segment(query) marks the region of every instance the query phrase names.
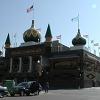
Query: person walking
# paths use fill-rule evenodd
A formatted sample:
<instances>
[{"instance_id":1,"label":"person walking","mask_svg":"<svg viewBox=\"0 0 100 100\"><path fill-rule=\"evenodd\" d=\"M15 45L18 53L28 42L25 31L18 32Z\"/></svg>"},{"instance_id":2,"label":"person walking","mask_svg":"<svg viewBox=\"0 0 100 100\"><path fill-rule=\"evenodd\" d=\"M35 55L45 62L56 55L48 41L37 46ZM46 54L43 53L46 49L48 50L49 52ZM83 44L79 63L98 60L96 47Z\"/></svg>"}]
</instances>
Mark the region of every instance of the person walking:
<instances>
[{"instance_id":1,"label":"person walking","mask_svg":"<svg viewBox=\"0 0 100 100\"><path fill-rule=\"evenodd\" d=\"M48 93L49 86L49 82L45 82L44 87L45 94L46 93Z\"/></svg>"},{"instance_id":2,"label":"person walking","mask_svg":"<svg viewBox=\"0 0 100 100\"><path fill-rule=\"evenodd\" d=\"M40 82L36 81L36 92L38 96L39 94L40 91L39 90L39 83Z\"/></svg>"}]
</instances>

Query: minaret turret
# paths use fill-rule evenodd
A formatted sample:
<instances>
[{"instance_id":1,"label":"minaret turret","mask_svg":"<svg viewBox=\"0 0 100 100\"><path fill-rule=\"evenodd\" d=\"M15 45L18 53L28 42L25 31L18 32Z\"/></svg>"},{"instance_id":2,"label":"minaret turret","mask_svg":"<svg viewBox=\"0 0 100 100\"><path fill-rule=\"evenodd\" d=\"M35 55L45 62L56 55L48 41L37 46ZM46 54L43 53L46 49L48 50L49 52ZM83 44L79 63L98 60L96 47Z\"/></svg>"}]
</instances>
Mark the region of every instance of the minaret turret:
<instances>
[{"instance_id":1,"label":"minaret turret","mask_svg":"<svg viewBox=\"0 0 100 100\"><path fill-rule=\"evenodd\" d=\"M46 42L51 42L52 40L52 36L51 31L49 23L47 29L45 36L46 41L45 39Z\"/></svg>"},{"instance_id":2,"label":"minaret turret","mask_svg":"<svg viewBox=\"0 0 100 100\"><path fill-rule=\"evenodd\" d=\"M9 33L8 33L5 43L5 48L10 48L11 45Z\"/></svg>"},{"instance_id":3,"label":"minaret turret","mask_svg":"<svg viewBox=\"0 0 100 100\"><path fill-rule=\"evenodd\" d=\"M50 54L52 46L52 36L51 31L49 23L48 25L45 36L45 52L48 56Z\"/></svg>"}]
</instances>

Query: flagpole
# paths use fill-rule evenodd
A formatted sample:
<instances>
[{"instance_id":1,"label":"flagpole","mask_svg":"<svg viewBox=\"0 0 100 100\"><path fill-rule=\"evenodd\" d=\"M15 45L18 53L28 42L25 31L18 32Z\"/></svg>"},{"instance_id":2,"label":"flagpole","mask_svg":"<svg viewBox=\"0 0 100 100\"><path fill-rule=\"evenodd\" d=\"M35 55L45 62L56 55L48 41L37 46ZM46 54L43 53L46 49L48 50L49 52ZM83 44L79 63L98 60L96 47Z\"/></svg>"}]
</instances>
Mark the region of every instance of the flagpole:
<instances>
[{"instance_id":1,"label":"flagpole","mask_svg":"<svg viewBox=\"0 0 100 100\"><path fill-rule=\"evenodd\" d=\"M79 14L78 12L78 16L74 18L71 19L72 22L77 20L77 27L79 30L79 22L80 22L79 18Z\"/></svg>"},{"instance_id":2,"label":"flagpole","mask_svg":"<svg viewBox=\"0 0 100 100\"><path fill-rule=\"evenodd\" d=\"M79 12L78 14L78 30L79 28Z\"/></svg>"},{"instance_id":3,"label":"flagpole","mask_svg":"<svg viewBox=\"0 0 100 100\"><path fill-rule=\"evenodd\" d=\"M100 45L98 48L99 56L100 58Z\"/></svg>"},{"instance_id":4,"label":"flagpole","mask_svg":"<svg viewBox=\"0 0 100 100\"><path fill-rule=\"evenodd\" d=\"M34 1L33 3L33 21L34 19Z\"/></svg>"},{"instance_id":5,"label":"flagpole","mask_svg":"<svg viewBox=\"0 0 100 100\"><path fill-rule=\"evenodd\" d=\"M95 50L94 45L94 40L93 43L93 50Z\"/></svg>"},{"instance_id":6,"label":"flagpole","mask_svg":"<svg viewBox=\"0 0 100 100\"><path fill-rule=\"evenodd\" d=\"M98 48L98 57L99 55L99 46Z\"/></svg>"},{"instance_id":7,"label":"flagpole","mask_svg":"<svg viewBox=\"0 0 100 100\"><path fill-rule=\"evenodd\" d=\"M89 43L89 34L88 37L88 50L90 50Z\"/></svg>"}]
</instances>

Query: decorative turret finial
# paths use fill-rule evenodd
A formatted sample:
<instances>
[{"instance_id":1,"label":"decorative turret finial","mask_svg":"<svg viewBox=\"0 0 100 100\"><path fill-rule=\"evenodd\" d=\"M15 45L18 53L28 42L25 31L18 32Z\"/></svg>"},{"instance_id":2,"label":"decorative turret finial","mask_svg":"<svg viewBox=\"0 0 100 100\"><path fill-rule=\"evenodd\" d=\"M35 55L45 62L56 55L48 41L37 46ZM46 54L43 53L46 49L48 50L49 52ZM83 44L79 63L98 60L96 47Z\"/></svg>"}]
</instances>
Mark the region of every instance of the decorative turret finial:
<instances>
[{"instance_id":1,"label":"decorative turret finial","mask_svg":"<svg viewBox=\"0 0 100 100\"><path fill-rule=\"evenodd\" d=\"M78 29L78 33L80 34L80 29Z\"/></svg>"},{"instance_id":2,"label":"decorative turret finial","mask_svg":"<svg viewBox=\"0 0 100 100\"><path fill-rule=\"evenodd\" d=\"M32 23L31 28L34 28L34 20L32 20Z\"/></svg>"}]
</instances>

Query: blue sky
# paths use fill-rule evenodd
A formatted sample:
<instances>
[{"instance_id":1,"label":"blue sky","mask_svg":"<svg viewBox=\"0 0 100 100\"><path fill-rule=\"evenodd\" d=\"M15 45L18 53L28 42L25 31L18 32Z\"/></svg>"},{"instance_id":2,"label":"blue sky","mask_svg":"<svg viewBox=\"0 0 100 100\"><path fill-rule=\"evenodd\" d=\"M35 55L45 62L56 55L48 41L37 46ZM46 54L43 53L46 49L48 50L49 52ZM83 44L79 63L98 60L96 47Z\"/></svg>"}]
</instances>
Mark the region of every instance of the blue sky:
<instances>
[{"instance_id":1,"label":"blue sky","mask_svg":"<svg viewBox=\"0 0 100 100\"><path fill-rule=\"evenodd\" d=\"M95 43L99 43L100 41L100 36L99 38L100 30L100 0L0 0L0 50L4 44L8 33L10 34L11 41L13 46L16 40L17 42L17 47L20 43L24 42L23 39L23 34L29 27L30 29L32 18L33 20L33 12L27 13L26 11L33 3L34 1L34 12L35 26L38 30L39 27L41 30L42 41L44 41L44 37L46 32L47 26L49 24L50 24L53 37L53 40L57 39L56 38L56 36L61 35L61 42L65 45L70 46L68 47L72 46L72 39L76 36L77 32L77 22L72 22L71 19L77 16L79 12L80 26L81 34L83 35L88 34L89 38L89 46L93 49L93 47L91 43L90 42L92 40L94 40ZM14 34L16 34L16 39L15 41ZM97 47L94 48L97 50Z\"/></svg>"}]
</instances>

